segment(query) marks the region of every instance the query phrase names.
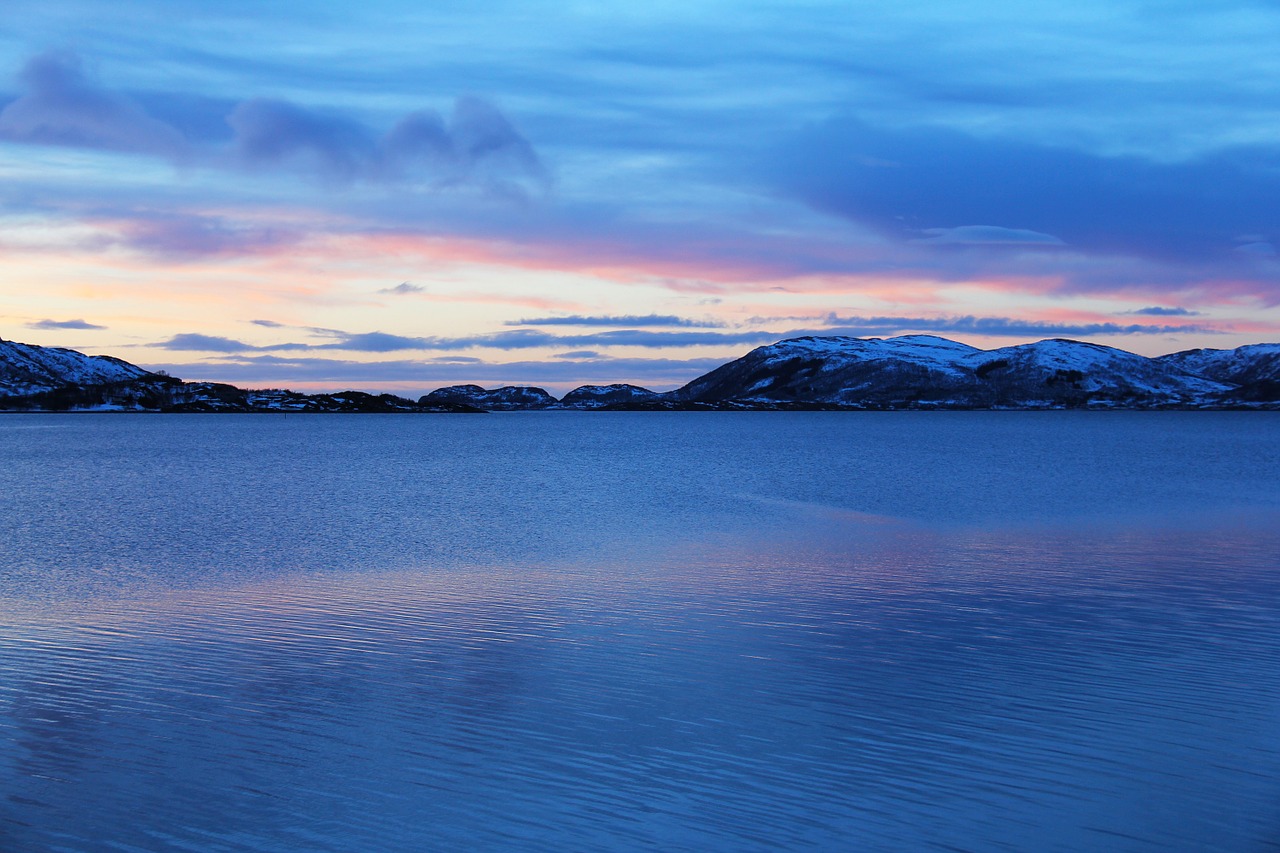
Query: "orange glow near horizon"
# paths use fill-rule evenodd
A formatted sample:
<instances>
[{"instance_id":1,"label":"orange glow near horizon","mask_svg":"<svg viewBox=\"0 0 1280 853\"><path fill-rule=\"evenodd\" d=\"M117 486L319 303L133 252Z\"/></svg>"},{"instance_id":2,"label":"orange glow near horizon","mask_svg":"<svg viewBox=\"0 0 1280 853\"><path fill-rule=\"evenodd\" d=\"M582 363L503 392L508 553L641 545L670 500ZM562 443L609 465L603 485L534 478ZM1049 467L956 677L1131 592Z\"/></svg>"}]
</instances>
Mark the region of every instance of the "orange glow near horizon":
<instances>
[{"instance_id":1,"label":"orange glow near horizon","mask_svg":"<svg viewBox=\"0 0 1280 853\"><path fill-rule=\"evenodd\" d=\"M1189 289L1179 304L1193 311L1181 316L1146 316L1133 313L1148 304L1166 304L1170 294L1136 288L1103 294L1066 292L1062 276L1017 276L946 282L917 270L803 273L745 260L728 264L686 248L680 257L648 257L626 246L598 243L569 246L461 237L346 231L336 218L322 224L333 229L283 244L252 247L246 251L184 258L148 256L117 241L135 225L129 220L102 218L42 231L44 242L9 243L0 260L0 276L13 284L6 317L0 317L0 334L15 340L114 354L146 364L183 365L215 378L218 367L207 352L165 349L158 345L178 334L197 334L246 343L249 349L296 342L330 345L333 340L307 330L318 327L346 334L381 332L408 338L466 336L481 338L475 347L452 351L495 364L553 358L562 350L587 348L618 357L735 358L756 344L707 341L696 346L647 348L601 342L511 350L484 346L483 336L511 330L513 322L534 314L604 316L672 315L719 322L722 332L766 331L783 335L796 328L819 331L835 317L904 317L901 333L925 331L990 349L1025 341L1021 336L984 334L980 329L910 328L912 316L933 324L963 317L1003 317L1048 325L1201 326L1206 332L1096 336L1096 341L1152 356L1199 345L1226 348L1267 338L1280 320L1273 308L1245 296L1245 283L1226 281ZM327 347L308 356L368 363L423 355L431 349L354 353ZM106 329L37 329L31 324L75 318ZM298 388L338 390L330 383L291 379ZM375 381L361 387L403 390L404 383ZM282 213L291 223L303 224L305 215ZM279 326L251 325L259 318Z\"/></svg>"}]
</instances>

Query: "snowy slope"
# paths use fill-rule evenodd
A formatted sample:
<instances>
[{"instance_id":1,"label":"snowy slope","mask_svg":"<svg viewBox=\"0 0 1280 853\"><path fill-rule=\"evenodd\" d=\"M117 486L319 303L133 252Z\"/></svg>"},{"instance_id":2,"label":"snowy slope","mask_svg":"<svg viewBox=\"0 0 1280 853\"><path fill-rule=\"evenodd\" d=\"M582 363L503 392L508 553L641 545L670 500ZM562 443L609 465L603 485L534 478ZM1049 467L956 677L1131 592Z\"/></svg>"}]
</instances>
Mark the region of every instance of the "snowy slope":
<instances>
[{"instance_id":1,"label":"snowy slope","mask_svg":"<svg viewBox=\"0 0 1280 853\"><path fill-rule=\"evenodd\" d=\"M114 357L90 356L71 350L0 341L0 407L9 411L64 411L279 412L460 412L477 410L460 404L423 405L387 394L375 395L352 391L330 394L305 395L283 390L246 391L230 385L204 382L184 383L175 378L150 372Z\"/></svg>"},{"instance_id":2,"label":"snowy slope","mask_svg":"<svg viewBox=\"0 0 1280 853\"><path fill-rule=\"evenodd\" d=\"M526 386L505 386L495 389L487 390L477 385L458 385L438 389L420 398L418 402L423 405L460 404L491 411L505 411L553 408L558 401L542 388Z\"/></svg>"},{"instance_id":3,"label":"snowy slope","mask_svg":"<svg viewBox=\"0 0 1280 853\"><path fill-rule=\"evenodd\" d=\"M559 408L586 409L596 409L611 405L625 404L650 401L658 399L662 396L656 392L638 386L627 384L613 384L605 386L586 385L576 388L565 395L559 403Z\"/></svg>"},{"instance_id":4,"label":"snowy slope","mask_svg":"<svg viewBox=\"0 0 1280 853\"><path fill-rule=\"evenodd\" d=\"M44 392L72 385L87 386L126 382L154 375L150 372L117 358L106 356L88 356L74 350L40 346L0 340L0 395L15 396Z\"/></svg>"},{"instance_id":5,"label":"snowy slope","mask_svg":"<svg viewBox=\"0 0 1280 853\"><path fill-rule=\"evenodd\" d=\"M1095 344L1056 339L986 351L935 336L911 335L893 338L810 337L794 339L759 348L691 382L671 395L677 400L705 402L748 401L779 403L809 402L843 406L893 407L1024 408L1091 406L1159 407L1218 404L1236 385L1190 374L1178 365Z\"/></svg>"},{"instance_id":6,"label":"snowy slope","mask_svg":"<svg viewBox=\"0 0 1280 853\"><path fill-rule=\"evenodd\" d=\"M953 389L967 382L969 373L958 363L979 349L928 334L885 339L842 337L801 337L758 348L673 392L674 399L701 401L747 400L755 399L782 402L806 401L839 404L858 404L870 395L887 398L915 398L922 389L929 397L949 397Z\"/></svg>"},{"instance_id":7,"label":"snowy slope","mask_svg":"<svg viewBox=\"0 0 1280 853\"><path fill-rule=\"evenodd\" d=\"M285 391L249 391L214 383L183 383L114 358L0 340L0 394L7 408L23 410L80 410L374 412L635 408L651 409L856 408L1280 407L1280 344L1257 344L1230 350L1192 350L1151 359L1108 346L1060 339L986 350L931 335L909 335L892 338L802 337L760 347L672 392L660 394L633 385L581 386L559 401L539 387L509 386L487 390L475 384L440 388L414 402L386 395L375 396L358 392L306 395Z\"/></svg>"},{"instance_id":8,"label":"snowy slope","mask_svg":"<svg viewBox=\"0 0 1280 853\"><path fill-rule=\"evenodd\" d=\"M1070 403L1163 405L1197 403L1229 391L1232 386L1187 373L1176 366L1108 346L1062 339L1053 339L972 354L962 363L993 392L993 404L1029 406Z\"/></svg>"},{"instance_id":9,"label":"snowy slope","mask_svg":"<svg viewBox=\"0 0 1280 853\"><path fill-rule=\"evenodd\" d=\"M1280 344L1253 344L1230 350L1214 349L1196 349L1160 356L1156 360L1176 367L1184 371L1222 382L1238 385L1245 385L1262 381L1280 381Z\"/></svg>"}]
</instances>

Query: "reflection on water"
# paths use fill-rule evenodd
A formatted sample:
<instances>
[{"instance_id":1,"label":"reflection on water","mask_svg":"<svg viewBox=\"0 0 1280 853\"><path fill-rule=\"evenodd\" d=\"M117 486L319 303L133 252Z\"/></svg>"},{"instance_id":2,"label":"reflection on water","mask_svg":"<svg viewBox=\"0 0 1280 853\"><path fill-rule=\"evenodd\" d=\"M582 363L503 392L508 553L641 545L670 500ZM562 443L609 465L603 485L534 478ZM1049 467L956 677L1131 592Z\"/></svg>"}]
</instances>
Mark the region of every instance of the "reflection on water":
<instances>
[{"instance_id":1,"label":"reflection on water","mask_svg":"<svg viewBox=\"0 0 1280 853\"><path fill-rule=\"evenodd\" d=\"M73 613L11 602L3 673L4 849L419 850L474 845L529 849L678 848L1261 850L1276 828L1280 708L1280 583L1273 570L1280 537L1253 529L1097 539L1040 531L1033 537L933 533L911 528L856 554L811 538L772 551L669 554L632 575L588 566L541 573L508 571L308 577L137 601L84 603Z\"/></svg>"},{"instance_id":2,"label":"reflection on water","mask_svg":"<svg viewBox=\"0 0 1280 853\"><path fill-rule=\"evenodd\" d=\"M833 502L834 483L788 484L766 492L747 490L739 510L711 507L717 530L670 535L663 525L687 510L679 504L644 510L645 496L594 498L591 508L630 499L638 529L627 536L623 520L576 516L583 550L492 542L445 566L321 531L305 542L280 541L280 570L217 571L210 543L179 536L183 565L162 565L163 548L136 553L126 572L91 563L82 544L108 534L80 530L65 509L32 508L23 537L62 538L78 571L51 564L49 576L72 584L65 594L38 577L39 556L5 553L5 576L19 579L0 596L0 851L329 851L681 849L1263 851L1280 839L1280 515L1265 507L1236 521L1216 517L1047 523L1009 511L962 523L879 514L856 489ZM238 494L268 518L285 499L242 484ZM136 506L153 499L113 474L106 485ZM343 518L342 509L319 504L311 517ZM519 481L500 502L524 502ZM589 532L613 535L592 553ZM511 522L527 532L542 515ZM521 559L480 561L507 550ZM666 494L703 495L691 484ZM324 566L306 564L325 545Z\"/></svg>"}]
</instances>

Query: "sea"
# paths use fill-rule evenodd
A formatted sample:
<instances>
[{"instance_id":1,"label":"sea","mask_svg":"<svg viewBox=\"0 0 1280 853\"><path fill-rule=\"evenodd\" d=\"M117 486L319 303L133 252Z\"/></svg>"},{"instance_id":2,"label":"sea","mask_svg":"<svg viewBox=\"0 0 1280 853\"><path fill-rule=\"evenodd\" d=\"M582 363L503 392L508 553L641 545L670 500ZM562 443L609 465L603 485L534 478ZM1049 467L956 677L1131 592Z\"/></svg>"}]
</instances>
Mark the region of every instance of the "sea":
<instances>
[{"instance_id":1,"label":"sea","mask_svg":"<svg viewBox=\"0 0 1280 853\"><path fill-rule=\"evenodd\" d=\"M107 851L976 851L1280 851L1280 412L535 412L482 415L0 415L0 852Z\"/></svg>"}]
</instances>

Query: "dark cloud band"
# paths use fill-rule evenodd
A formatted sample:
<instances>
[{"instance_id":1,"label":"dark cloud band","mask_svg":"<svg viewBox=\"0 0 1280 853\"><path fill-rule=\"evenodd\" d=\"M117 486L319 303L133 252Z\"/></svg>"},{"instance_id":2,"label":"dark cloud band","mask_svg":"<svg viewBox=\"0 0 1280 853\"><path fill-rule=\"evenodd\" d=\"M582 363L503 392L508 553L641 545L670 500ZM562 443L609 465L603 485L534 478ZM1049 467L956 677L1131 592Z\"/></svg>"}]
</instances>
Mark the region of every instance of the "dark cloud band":
<instances>
[{"instance_id":1,"label":"dark cloud band","mask_svg":"<svg viewBox=\"0 0 1280 853\"><path fill-rule=\"evenodd\" d=\"M483 349L512 350L573 347L627 347L661 349L712 346L752 346L772 343L785 338L812 335L873 336L920 332L1035 338L1059 336L1203 334L1214 334L1214 328L1198 325L1161 325L1105 323L1063 324L1016 320L1011 318L966 316L943 318L903 317L864 317L831 315L816 319L822 326L778 331L764 330L730 331L650 331L639 329L615 330L585 334L555 334L532 329L523 329L473 336L445 337L410 337L380 332L350 333L333 330L311 330L335 339L324 343L287 343L257 346L226 338L187 333L155 345L163 349L233 353L297 351L343 351L373 353ZM595 355L594 351L561 354L560 358Z\"/></svg>"}]
</instances>

